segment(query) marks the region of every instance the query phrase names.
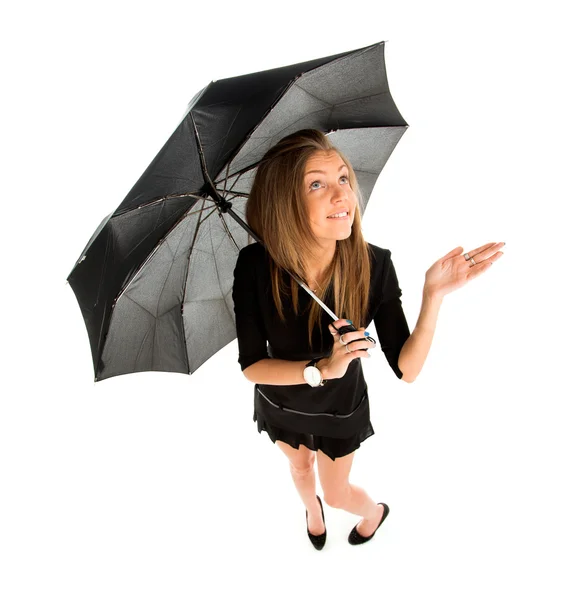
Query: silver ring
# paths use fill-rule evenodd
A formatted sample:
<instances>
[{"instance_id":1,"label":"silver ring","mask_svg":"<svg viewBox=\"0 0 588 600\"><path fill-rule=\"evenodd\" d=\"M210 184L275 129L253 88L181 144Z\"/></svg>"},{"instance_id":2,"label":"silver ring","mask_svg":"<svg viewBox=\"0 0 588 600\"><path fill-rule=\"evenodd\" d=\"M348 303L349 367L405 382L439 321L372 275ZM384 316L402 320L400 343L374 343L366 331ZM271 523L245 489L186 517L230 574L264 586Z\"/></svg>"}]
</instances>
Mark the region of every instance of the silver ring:
<instances>
[{"instance_id":1,"label":"silver ring","mask_svg":"<svg viewBox=\"0 0 588 600\"><path fill-rule=\"evenodd\" d=\"M349 353L352 351L349 351L348 346L349 345L345 344L347 353Z\"/></svg>"},{"instance_id":2,"label":"silver ring","mask_svg":"<svg viewBox=\"0 0 588 600\"><path fill-rule=\"evenodd\" d=\"M466 261L470 261L472 265L476 265L477 264L472 257L469 256L469 253L466 252L464 255L464 257Z\"/></svg>"},{"instance_id":3,"label":"silver ring","mask_svg":"<svg viewBox=\"0 0 588 600\"><path fill-rule=\"evenodd\" d=\"M477 263L475 262L473 258L471 258L469 259L472 264L472 265L476 265Z\"/></svg>"},{"instance_id":4,"label":"silver ring","mask_svg":"<svg viewBox=\"0 0 588 600\"><path fill-rule=\"evenodd\" d=\"M340 339L339 340L341 344L345 344L345 343L342 338L342 336L345 334L341 334L343 335L340 335Z\"/></svg>"}]
</instances>

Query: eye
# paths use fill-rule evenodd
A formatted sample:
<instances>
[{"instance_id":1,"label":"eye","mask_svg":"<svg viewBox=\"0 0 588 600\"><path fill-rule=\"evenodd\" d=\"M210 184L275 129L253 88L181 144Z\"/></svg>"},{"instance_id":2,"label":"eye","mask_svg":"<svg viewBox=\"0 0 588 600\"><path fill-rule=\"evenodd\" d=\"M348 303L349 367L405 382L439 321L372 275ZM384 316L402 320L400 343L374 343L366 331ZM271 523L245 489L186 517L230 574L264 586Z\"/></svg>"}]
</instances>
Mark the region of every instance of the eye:
<instances>
[{"instance_id":1,"label":"eye","mask_svg":"<svg viewBox=\"0 0 588 600\"><path fill-rule=\"evenodd\" d=\"M312 190L316 190L320 188L321 187L321 183L319 180L315 180L309 185L309 189ZM349 183L349 177L344 175L339 178L340 180L343 179L345 180L345 183ZM313 187L316 183L319 187Z\"/></svg>"}]
</instances>

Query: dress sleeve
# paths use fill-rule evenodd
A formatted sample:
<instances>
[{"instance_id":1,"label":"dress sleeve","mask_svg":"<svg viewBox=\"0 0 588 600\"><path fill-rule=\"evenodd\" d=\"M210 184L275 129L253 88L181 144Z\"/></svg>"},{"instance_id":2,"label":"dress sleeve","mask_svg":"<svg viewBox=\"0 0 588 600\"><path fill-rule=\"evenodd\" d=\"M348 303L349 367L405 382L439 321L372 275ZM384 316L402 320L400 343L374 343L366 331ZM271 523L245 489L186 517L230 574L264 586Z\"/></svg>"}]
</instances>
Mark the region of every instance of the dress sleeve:
<instances>
[{"instance_id":1,"label":"dress sleeve","mask_svg":"<svg viewBox=\"0 0 588 600\"><path fill-rule=\"evenodd\" d=\"M403 374L397 365L400 352L405 342L410 336L410 332L402 306L401 297L402 291L399 286L398 280L392 260L390 250L386 250L385 258L383 267L381 301L373 318L376 329L380 346L385 355L388 362L397 377L401 379Z\"/></svg>"},{"instance_id":2,"label":"dress sleeve","mask_svg":"<svg viewBox=\"0 0 588 600\"><path fill-rule=\"evenodd\" d=\"M267 342L260 304L257 293L255 264L251 255L240 251L234 271L234 278L232 294L238 343L239 355L238 361L243 371L249 366L264 358L270 358L267 349Z\"/></svg>"}]
</instances>

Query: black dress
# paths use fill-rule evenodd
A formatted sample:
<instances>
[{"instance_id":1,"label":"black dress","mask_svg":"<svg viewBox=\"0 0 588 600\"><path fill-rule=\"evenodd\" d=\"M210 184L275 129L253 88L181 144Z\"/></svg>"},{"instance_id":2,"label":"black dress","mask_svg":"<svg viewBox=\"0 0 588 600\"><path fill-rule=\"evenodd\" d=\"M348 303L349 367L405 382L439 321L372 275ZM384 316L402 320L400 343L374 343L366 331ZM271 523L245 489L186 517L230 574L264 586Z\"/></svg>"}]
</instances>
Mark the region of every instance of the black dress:
<instances>
[{"instance_id":1,"label":"black dress","mask_svg":"<svg viewBox=\"0 0 588 600\"><path fill-rule=\"evenodd\" d=\"M283 385L254 384L254 419L260 433L265 430L273 442L279 439L298 449L301 443L312 450L321 450L333 460L353 452L366 439L374 434L370 418L368 393L360 358L351 361L343 378L328 380L324 386L312 387L307 384ZM281 322L273 300L270 276L269 255L263 245L256 242L241 249L234 271L233 298L241 371L263 358L276 358L294 361L308 360L328 355L336 341L327 326L334 321L321 307L322 337L317 326L313 332L312 347L308 348L308 314L310 303L315 301L303 288L299 288L299 315L295 315L290 299L282 300L286 321ZM400 350L410 334L400 298L402 294L389 250L368 243L372 265L367 324L375 323L377 345L370 352L381 350L398 379L403 377L398 366ZM335 304L329 293L324 301L332 310Z\"/></svg>"}]
</instances>

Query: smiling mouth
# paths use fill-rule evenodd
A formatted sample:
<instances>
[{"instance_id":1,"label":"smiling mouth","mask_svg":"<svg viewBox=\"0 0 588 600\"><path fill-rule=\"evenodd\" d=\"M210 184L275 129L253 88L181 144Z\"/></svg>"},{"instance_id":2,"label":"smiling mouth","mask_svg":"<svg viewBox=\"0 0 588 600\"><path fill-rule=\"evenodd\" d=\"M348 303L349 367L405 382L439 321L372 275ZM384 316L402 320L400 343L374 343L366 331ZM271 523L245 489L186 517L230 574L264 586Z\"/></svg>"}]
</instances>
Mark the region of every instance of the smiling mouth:
<instances>
[{"instance_id":1,"label":"smiling mouth","mask_svg":"<svg viewBox=\"0 0 588 600\"><path fill-rule=\"evenodd\" d=\"M345 220L349 218L349 212L346 212L348 213L344 216L333 217L331 216L327 217L328 219L335 220Z\"/></svg>"}]
</instances>

